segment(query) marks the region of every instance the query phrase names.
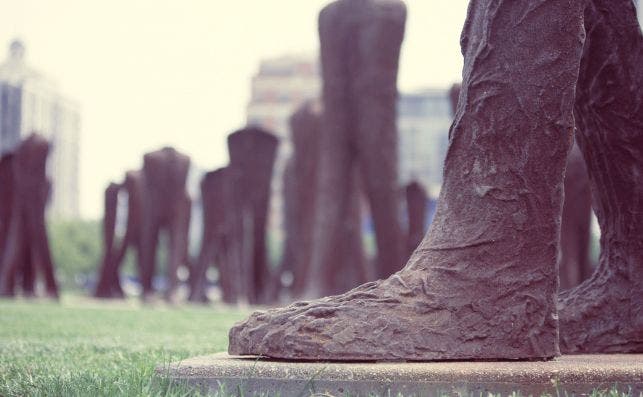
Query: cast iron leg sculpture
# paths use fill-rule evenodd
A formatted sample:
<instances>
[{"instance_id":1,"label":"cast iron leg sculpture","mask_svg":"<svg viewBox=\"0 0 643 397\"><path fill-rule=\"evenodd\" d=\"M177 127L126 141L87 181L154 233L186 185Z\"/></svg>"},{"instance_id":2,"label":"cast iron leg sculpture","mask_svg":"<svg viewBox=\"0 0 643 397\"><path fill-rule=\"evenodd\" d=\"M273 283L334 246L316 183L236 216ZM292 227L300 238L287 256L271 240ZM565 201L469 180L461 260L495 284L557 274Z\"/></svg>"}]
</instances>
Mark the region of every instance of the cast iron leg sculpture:
<instances>
[{"instance_id":1,"label":"cast iron leg sculpture","mask_svg":"<svg viewBox=\"0 0 643 397\"><path fill-rule=\"evenodd\" d=\"M231 295L228 272L224 263L226 255L225 249L226 229L226 213L229 208L226 202L226 190L229 189L225 167L214 171L206 173L201 182L201 191L203 214L203 231L201 247L197 263L191 274L190 282L191 288L189 300L195 302L208 302L206 291L206 272L212 262L216 262L219 272L219 283L222 293L222 300L227 303L234 303L235 299Z\"/></svg>"},{"instance_id":2,"label":"cast iron leg sculpture","mask_svg":"<svg viewBox=\"0 0 643 397\"><path fill-rule=\"evenodd\" d=\"M116 258L115 235L116 217L118 201L118 195L122 185L114 183L110 183L105 191L105 212L103 222L103 256L99 278L94 296L98 298L123 298L124 296L118 277ZM118 286L118 288L113 287Z\"/></svg>"},{"instance_id":3,"label":"cast iron leg sculpture","mask_svg":"<svg viewBox=\"0 0 643 397\"><path fill-rule=\"evenodd\" d=\"M50 254L45 222L45 211L50 189L45 170L49 146L48 142L41 136L32 134L22 142L15 152L12 162L13 198L12 212L4 250L0 259L0 296L13 296L16 276L22 274L25 278L24 266L38 265L44 276L46 292L49 297L58 298L58 288L54 274L54 266ZM29 275L27 269L27 277L34 277Z\"/></svg>"},{"instance_id":4,"label":"cast iron leg sculpture","mask_svg":"<svg viewBox=\"0 0 643 397\"><path fill-rule=\"evenodd\" d=\"M323 76L324 80L323 93L324 110L320 148L321 152L314 231L314 242L306 296L317 297L333 291L318 284L334 265L344 272L358 265L345 257L339 257L343 223L352 206L350 199L351 186L358 178L362 181L370 206L375 228L377 247L376 272L379 277L385 277L400 269L404 259L404 243L399 218L399 200L397 174L397 131L395 126L397 91L396 84L399 53L404 33L406 10L402 2L394 1L361 1L341 0L325 8L320 14L319 27Z\"/></svg>"},{"instance_id":5,"label":"cast iron leg sculpture","mask_svg":"<svg viewBox=\"0 0 643 397\"><path fill-rule=\"evenodd\" d=\"M293 281L292 291L294 296L301 296L305 294L306 286L309 275L313 243L313 226L317 202L316 193L319 166L321 130L321 112L311 103L307 103L295 112L290 119L291 132L293 145L292 173L294 197L293 201L294 211L293 239L291 244L294 248Z\"/></svg>"},{"instance_id":6,"label":"cast iron leg sculpture","mask_svg":"<svg viewBox=\"0 0 643 397\"><path fill-rule=\"evenodd\" d=\"M230 330L230 354L256 354L289 359L347 360L540 359L559 355L556 301L558 278L556 265L562 204L563 174L574 128L573 105L584 36L582 16L584 0L551 0L544 2L521 0L471 0L461 40L465 63L460 101L452 129L437 213L428 233L403 270L382 281L367 283L343 295L256 313ZM341 29L325 18L337 10L337 2L321 13L322 30ZM322 41L322 53L328 44Z\"/></svg>"},{"instance_id":7,"label":"cast iron leg sculpture","mask_svg":"<svg viewBox=\"0 0 643 397\"><path fill-rule=\"evenodd\" d=\"M241 297L247 297L249 303L254 304L261 303L265 297L264 293L271 276L267 261L266 242L266 228L270 191L270 183L278 142L275 136L259 128L249 127L230 134L228 138L228 146L230 158L230 176L233 189L233 202L231 240L234 244L234 262L237 267L234 271L240 274L241 280Z\"/></svg>"},{"instance_id":8,"label":"cast iron leg sculpture","mask_svg":"<svg viewBox=\"0 0 643 397\"><path fill-rule=\"evenodd\" d=\"M587 34L576 93L575 113L578 126L577 138L587 164L595 212L601 228L601 250L599 266L591 278L575 288L564 292L560 295L561 347L562 352L643 352L643 186L642 182L643 165L643 40L633 4L630 0L591 0L585 12L585 23Z\"/></svg>"},{"instance_id":9,"label":"cast iron leg sculpture","mask_svg":"<svg viewBox=\"0 0 643 397\"><path fill-rule=\"evenodd\" d=\"M177 286L177 269L186 256L190 209L190 199L185 188L186 181L190 165L190 159L172 148L164 148L144 155L143 178L141 243L139 249L139 262L141 270L141 279L143 290L143 299L147 299L153 292L152 282L155 271L156 253L160 231L166 228L168 235L168 250L167 276L168 285L164 295L167 300L173 300L175 290Z\"/></svg>"}]
</instances>

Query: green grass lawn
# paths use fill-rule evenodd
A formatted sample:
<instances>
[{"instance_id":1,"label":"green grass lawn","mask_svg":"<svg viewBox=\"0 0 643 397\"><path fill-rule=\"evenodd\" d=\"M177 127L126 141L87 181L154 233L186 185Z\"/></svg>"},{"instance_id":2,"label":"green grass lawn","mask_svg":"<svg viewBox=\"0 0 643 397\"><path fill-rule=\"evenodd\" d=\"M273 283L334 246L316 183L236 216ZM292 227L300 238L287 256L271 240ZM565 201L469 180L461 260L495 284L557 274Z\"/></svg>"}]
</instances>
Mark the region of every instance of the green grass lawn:
<instances>
[{"instance_id":1,"label":"green grass lawn","mask_svg":"<svg viewBox=\"0 0 643 397\"><path fill-rule=\"evenodd\" d=\"M75 296L65 296L60 303L22 300L12 301L0 300L0 396L175 396L194 395L196 391L184 385L171 384L165 377L156 376L154 370L157 365L163 365L189 357L222 351L227 349L227 331L233 323L245 317L248 313L219 307L177 306L156 305L144 306L134 299L123 302L103 302ZM594 392L591 397L633 397L628 393L615 390Z\"/></svg>"},{"instance_id":2,"label":"green grass lawn","mask_svg":"<svg viewBox=\"0 0 643 397\"><path fill-rule=\"evenodd\" d=\"M162 305L145 307L134 301L104 303L84 298L66 296L60 303L36 301L14 301L0 300L0 396L46 395L50 396L151 395L180 395L186 392L179 387L171 387L168 382L154 376L154 366L194 356L221 351L227 349L227 331L234 322L242 319L247 314L222 308L183 306L174 307Z\"/></svg>"}]
</instances>

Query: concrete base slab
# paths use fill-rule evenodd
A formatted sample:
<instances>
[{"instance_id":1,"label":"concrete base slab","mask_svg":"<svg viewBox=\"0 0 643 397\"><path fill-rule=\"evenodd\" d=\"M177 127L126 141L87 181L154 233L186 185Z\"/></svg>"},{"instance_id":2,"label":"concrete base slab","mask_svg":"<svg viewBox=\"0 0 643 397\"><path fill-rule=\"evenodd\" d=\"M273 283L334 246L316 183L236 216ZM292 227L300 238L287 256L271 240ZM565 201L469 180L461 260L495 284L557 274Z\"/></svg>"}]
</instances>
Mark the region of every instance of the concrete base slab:
<instances>
[{"instance_id":1,"label":"concrete base slab","mask_svg":"<svg viewBox=\"0 0 643 397\"><path fill-rule=\"evenodd\" d=\"M481 362L338 363L288 362L254 357L238 357L220 353L212 355L193 358L157 368L157 373L168 376L175 381L184 382L210 392L225 391L225 395L240 395L247 396L260 395L307 396L312 394L336 396L398 396L439 396L444 395L473 396L486 396L490 393L505 396L518 391L522 396L549 394L555 396L566 396L587 394L595 390L607 390L614 387L635 397L643 394L643 355L580 355L564 356L548 362Z\"/></svg>"}]
</instances>

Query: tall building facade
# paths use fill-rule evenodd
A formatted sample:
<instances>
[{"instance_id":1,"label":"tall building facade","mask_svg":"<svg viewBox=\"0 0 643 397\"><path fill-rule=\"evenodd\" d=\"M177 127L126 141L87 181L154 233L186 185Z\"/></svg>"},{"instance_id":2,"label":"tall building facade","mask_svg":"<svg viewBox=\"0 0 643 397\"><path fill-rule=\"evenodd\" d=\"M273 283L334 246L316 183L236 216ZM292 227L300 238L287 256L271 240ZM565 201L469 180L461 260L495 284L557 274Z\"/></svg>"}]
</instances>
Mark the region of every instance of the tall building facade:
<instances>
[{"instance_id":1,"label":"tall building facade","mask_svg":"<svg viewBox=\"0 0 643 397\"><path fill-rule=\"evenodd\" d=\"M25 46L19 41L15 41L10 44L8 57L0 66L0 155L12 151L23 138L34 131L48 138L52 147L48 161L48 173L52 182L51 200L49 206L49 214L55 217L69 219L79 217L79 151L80 113L77 105L60 94L55 83L27 65L25 61Z\"/></svg>"},{"instance_id":2,"label":"tall building facade","mask_svg":"<svg viewBox=\"0 0 643 397\"><path fill-rule=\"evenodd\" d=\"M432 196L437 197L442 181L443 164L448 145L448 133L452 120L448 90L444 89L427 89L418 92L401 94L398 103L398 117L397 121L398 133L399 167L400 183L405 184L413 180L421 182Z\"/></svg>"},{"instance_id":3,"label":"tall building facade","mask_svg":"<svg viewBox=\"0 0 643 397\"><path fill-rule=\"evenodd\" d=\"M270 237L277 248L283 237L283 186L282 182L284 168L292 150L289 121L290 117L298 107L307 101L319 98L321 91L320 67L317 57L313 55L299 55L295 56L284 56L276 58L263 60L260 64L257 74L252 78L251 87L251 98L247 108L247 124L253 126L259 126L277 135L280 141L273 174L272 191L269 215L269 228L271 232Z\"/></svg>"}]
</instances>

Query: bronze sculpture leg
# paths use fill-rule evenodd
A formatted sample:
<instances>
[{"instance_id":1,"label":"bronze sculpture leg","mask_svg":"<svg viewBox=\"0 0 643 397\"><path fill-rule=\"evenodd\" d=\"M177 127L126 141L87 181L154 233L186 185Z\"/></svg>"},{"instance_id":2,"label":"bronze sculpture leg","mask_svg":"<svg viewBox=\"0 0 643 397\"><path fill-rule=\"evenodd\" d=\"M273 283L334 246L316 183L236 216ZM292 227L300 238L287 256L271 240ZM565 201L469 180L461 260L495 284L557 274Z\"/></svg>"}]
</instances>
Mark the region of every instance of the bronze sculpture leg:
<instances>
[{"instance_id":1,"label":"bronze sculpture leg","mask_svg":"<svg viewBox=\"0 0 643 397\"><path fill-rule=\"evenodd\" d=\"M597 269L591 278L575 288L562 293L559 300L561 325L561 351L566 352L643 352L643 185L640 180L643 173L643 66L643 40L632 1L625 0L591 0L585 11L585 28L587 34L577 87L575 113L578 126L578 142L587 163L595 211L602 231L600 261Z\"/></svg>"},{"instance_id":2,"label":"bronze sculpture leg","mask_svg":"<svg viewBox=\"0 0 643 397\"><path fill-rule=\"evenodd\" d=\"M120 184L110 183L105 191L104 205L105 209L103 224L103 258L100 267L100 272L94 296L98 298L123 298L124 296L120 287L117 264L116 260L117 252L115 245L115 238L116 216L118 200L118 196L121 186Z\"/></svg>"},{"instance_id":3,"label":"bronze sculpture leg","mask_svg":"<svg viewBox=\"0 0 643 397\"><path fill-rule=\"evenodd\" d=\"M405 28L406 8L398 2L371 2L370 6L364 7L363 14L354 13L358 21L350 23L349 29L355 29L343 38L350 43L354 41L354 46L342 54L349 59L348 70L350 74L348 87L352 96L349 106L353 106L349 128L353 129L355 145L361 178L369 204L374 225L377 246L376 265L377 278L386 278L403 267L405 256L403 234L400 223L400 198L397 175L398 169L397 135L396 120L398 61Z\"/></svg>"}]
</instances>

